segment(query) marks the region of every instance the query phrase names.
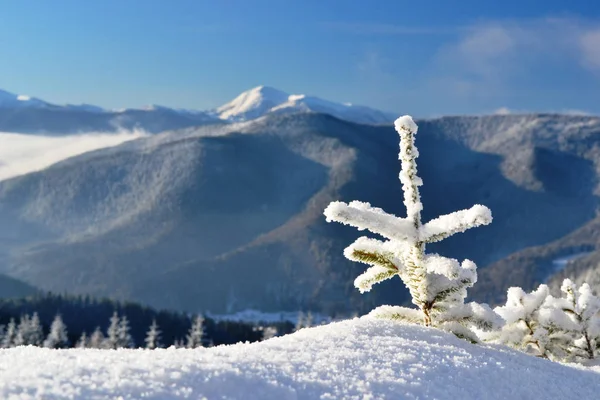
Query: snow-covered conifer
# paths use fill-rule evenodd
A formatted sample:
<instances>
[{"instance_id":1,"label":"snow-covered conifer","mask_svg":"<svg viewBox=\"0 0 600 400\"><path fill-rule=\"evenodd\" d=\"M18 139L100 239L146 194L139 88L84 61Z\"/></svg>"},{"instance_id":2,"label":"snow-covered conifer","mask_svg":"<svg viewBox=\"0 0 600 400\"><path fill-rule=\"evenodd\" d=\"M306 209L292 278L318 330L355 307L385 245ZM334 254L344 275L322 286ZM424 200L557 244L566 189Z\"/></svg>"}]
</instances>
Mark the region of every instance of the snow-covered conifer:
<instances>
[{"instance_id":1,"label":"snow-covered conifer","mask_svg":"<svg viewBox=\"0 0 600 400\"><path fill-rule=\"evenodd\" d=\"M9 348L15 346L16 336L17 338L17 325L14 319L15 318L11 318L5 329L4 333L0 347L5 348Z\"/></svg>"},{"instance_id":2,"label":"snow-covered conifer","mask_svg":"<svg viewBox=\"0 0 600 400\"><path fill-rule=\"evenodd\" d=\"M508 289L507 296L507 301L505 305L500 307L496 307L495 311L504 319L505 323L499 331L491 334L488 338L490 341L504 344L533 355L546 358L550 356L550 352L553 345L552 340L549 336L544 326L540 324L540 312L549 294L549 288L545 285L540 285L536 290L526 294L520 287L512 287Z\"/></svg>"},{"instance_id":3,"label":"snow-covered conifer","mask_svg":"<svg viewBox=\"0 0 600 400\"><path fill-rule=\"evenodd\" d=\"M147 333L145 340L147 349L153 349L162 347L161 340L161 331L156 322L154 319Z\"/></svg>"},{"instance_id":4,"label":"snow-covered conifer","mask_svg":"<svg viewBox=\"0 0 600 400\"><path fill-rule=\"evenodd\" d=\"M204 319L201 315L197 315L194 319L191 327L187 336L186 337L187 341L186 346L188 348L195 348L203 346L204 332Z\"/></svg>"},{"instance_id":5,"label":"snow-covered conifer","mask_svg":"<svg viewBox=\"0 0 600 400\"><path fill-rule=\"evenodd\" d=\"M43 344L46 348L65 348L69 347L69 341L66 326L63 321L60 315L57 314L51 325L49 334Z\"/></svg>"},{"instance_id":6,"label":"snow-covered conifer","mask_svg":"<svg viewBox=\"0 0 600 400\"><path fill-rule=\"evenodd\" d=\"M6 329L6 326L4 325L0 325L0 348L2 347L1 345L3 341Z\"/></svg>"},{"instance_id":7,"label":"snow-covered conifer","mask_svg":"<svg viewBox=\"0 0 600 400\"><path fill-rule=\"evenodd\" d=\"M371 315L375 317L390 318L412 323L422 322L449 331L473 341L478 340L471 327L490 329L499 324L499 317L486 305L471 303L465 304L466 290L477 281L476 265L468 259L460 263L456 260L425 252L426 244L436 242L471 228L489 224L492 220L491 212L487 207L480 205L436 218L424 224L421 221L422 204L420 200L419 188L423 181L418 177L416 160L418 153L415 143L416 125L410 116L402 116L395 121L395 127L400 136L400 149L401 171L399 176L403 191L407 217L402 219L364 202L354 201L349 203L333 202L324 211L328 222L336 221L383 236L384 240L361 237L344 250L344 254L348 259L370 265L366 272L356 278L354 285L362 292L370 291L374 284L398 276L402 279L418 309L384 306L373 310Z\"/></svg>"},{"instance_id":8,"label":"snow-covered conifer","mask_svg":"<svg viewBox=\"0 0 600 400\"><path fill-rule=\"evenodd\" d=\"M43 341L43 330L37 313L34 313L33 316L25 315L22 316L18 324L16 336L14 342L14 346L29 345L40 346Z\"/></svg>"},{"instance_id":9,"label":"snow-covered conifer","mask_svg":"<svg viewBox=\"0 0 600 400\"><path fill-rule=\"evenodd\" d=\"M130 327L129 322L126 316L121 317L118 327L118 333L117 331L118 340L118 348L133 348L134 344L133 339L130 333Z\"/></svg>"},{"instance_id":10,"label":"snow-covered conifer","mask_svg":"<svg viewBox=\"0 0 600 400\"><path fill-rule=\"evenodd\" d=\"M96 327L96 328L90 337L88 343L87 342L87 347L97 349L108 348L108 344L109 344L105 338L100 328L101 327Z\"/></svg>"},{"instance_id":11,"label":"snow-covered conifer","mask_svg":"<svg viewBox=\"0 0 600 400\"><path fill-rule=\"evenodd\" d=\"M301 311L299 311L294 329L294 332L298 331L304 327L305 319L304 313Z\"/></svg>"},{"instance_id":12,"label":"snow-covered conifer","mask_svg":"<svg viewBox=\"0 0 600 400\"><path fill-rule=\"evenodd\" d=\"M90 341L88 337L86 332L83 332L76 344L76 348L85 348L92 347L88 345Z\"/></svg>"},{"instance_id":13,"label":"snow-covered conifer","mask_svg":"<svg viewBox=\"0 0 600 400\"><path fill-rule=\"evenodd\" d=\"M278 336L278 330L276 327L272 326L267 326L262 328L262 341L267 340L272 338Z\"/></svg>"},{"instance_id":14,"label":"snow-covered conifer","mask_svg":"<svg viewBox=\"0 0 600 400\"><path fill-rule=\"evenodd\" d=\"M311 327L313 324L313 317L312 312L309 311L306 315L306 317L304 323L304 327Z\"/></svg>"},{"instance_id":15,"label":"snow-covered conifer","mask_svg":"<svg viewBox=\"0 0 600 400\"><path fill-rule=\"evenodd\" d=\"M37 312L34 312L30 320L29 325L30 323L29 330L29 344L36 346L42 346L44 338L43 328Z\"/></svg>"},{"instance_id":16,"label":"snow-covered conifer","mask_svg":"<svg viewBox=\"0 0 600 400\"><path fill-rule=\"evenodd\" d=\"M563 295L560 299L549 295L540 313L540 322L547 330L549 338L555 338L551 350L553 359L568 361L578 361L597 358L600 353L600 298L594 295L589 285L585 283L578 289L571 280L565 279L561 287Z\"/></svg>"},{"instance_id":17,"label":"snow-covered conifer","mask_svg":"<svg viewBox=\"0 0 600 400\"><path fill-rule=\"evenodd\" d=\"M117 312L115 311L110 319L109 327L107 329L106 337L104 341L104 345L102 347L110 349L115 349L119 348L119 325L120 319Z\"/></svg>"}]
</instances>

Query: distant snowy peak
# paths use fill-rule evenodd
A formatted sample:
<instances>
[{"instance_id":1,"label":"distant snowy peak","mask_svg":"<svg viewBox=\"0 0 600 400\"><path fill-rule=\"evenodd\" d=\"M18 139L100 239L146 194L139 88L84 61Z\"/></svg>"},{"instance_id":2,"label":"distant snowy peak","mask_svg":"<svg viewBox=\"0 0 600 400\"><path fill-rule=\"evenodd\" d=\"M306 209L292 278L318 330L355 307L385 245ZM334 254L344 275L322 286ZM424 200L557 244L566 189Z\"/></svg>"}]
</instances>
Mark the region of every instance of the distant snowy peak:
<instances>
[{"instance_id":1,"label":"distant snowy peak","mask_svg":"<svg viewBox=\"0 0 600 400\"><path fill-rule=\"evenodd\" d=\"M317 112L329 114L342 119L354 122L371 124L390 123L395 119L395 114L385 112L363 106L358 106L347 103L336 103L316 97L299 94L291 94L266 86L260 86L242 93L230 102L216 109L215 114L221 119L229 121L244 121L254 119L270 113Z\"/></svg>"},{"instance_id":2,"label":"distant snowy peak","mask_svg":"<svg viewBox=\"0 0 600 400\"><path fill-rule=\"evenodd\" d=\"M88 104L73 104L59 105L47 102L43 100L25 95L19 95L6 91L0 89L0 108L10 108L14 109L25 108L46 108L58 110L62 109L65 110L74 110L79 111L94 112L98 113L105 112L104 108Z\"/></svg>"},{"instance_id":3,"label":"distant snowy peak","mask_svg":"<svg viewBox=\"0 0 600 400\"><path fill-rule=\"evenodd\" d=\"M61 105L50 103L40 99L23 95L17 95L0 89L0 109L20 109L25 108L63 110L93 113L115 113L123 115L138 115L142 112L160 115L171 114L177 114L188 119L206 122L226 121L231 122L240 122L252 120L270 114L275 114L305 112L315 112L328 114L347 121L365 124L373 124L392 123L397 115L366 107L354 105L349 103L338 103L311 96L300 94L290 94L268 86L258 86L239 95L230 102L215 109L207 111L174 108L158 105L150 105L139 108L128 108L108 110L89 104L72 105L72 104Z\"/></svg>"},{"instance_id":4,"label":"distant snowy peak","mask_svg":"<svg viewBox=\"0 0 600 400\"><path fill-rule=\"evenodd\" d=\"M260 86L242 93L230 102L216 109L216 113L221 119L233 121L243 121L257 118L269 112L274 108L288 101L290 95L282 91L266 86Z\"/></svg>"},{"instance_id":5,"label":"distant snowy peak","mask_svg":"<svg viewBox=\"0 0 600 400\"><path fill-rule=\"evenodd\" d=\"M38 108L51 106L51 104L39 99L24 95L17 95L0 89L0 108L20 108L33 107Z\"/></svg>"}]
</instances>

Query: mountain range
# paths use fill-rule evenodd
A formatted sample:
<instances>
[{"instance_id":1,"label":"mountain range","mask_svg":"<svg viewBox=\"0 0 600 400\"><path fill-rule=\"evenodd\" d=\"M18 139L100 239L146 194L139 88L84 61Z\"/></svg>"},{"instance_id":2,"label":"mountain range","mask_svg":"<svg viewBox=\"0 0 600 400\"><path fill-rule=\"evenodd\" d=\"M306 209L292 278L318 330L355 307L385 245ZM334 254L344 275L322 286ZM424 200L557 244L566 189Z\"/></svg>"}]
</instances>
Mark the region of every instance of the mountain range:
<instances>
[{"instance_id":1,"label":"mountain range","mask_svg":"<svg viewBox=\"0 0 600 400\"><path fill-rule=\"evenodd\" d=\"M331 102L312 96L289 94L267 86L260 86L244 92L231 101L217 108L205 111L185 109L179 109L156 105L145 106L141 108L128 108L116 110L108 110L88 104L76 105L58 105L33 97L15 94L0 90L0 132L60 135L87 132L105 132L138 129L153 133L208 124L218 124L251 120L265 115L304 112L326 113L345 120L366 124L378 124L391 123L396 115L363 106Z\"/></svg>"},{"instance_id":2,"label":"mountain range","mask_svg":"<svg viewBox=\"0 0 600 400\"><path fill-rule=\"evenodd\" d=\"M364 267L344 259L342 249L358 236L353 229L326 223L321 212L331 200L363 200L401 216L403 211L401 186L398 181L397 134L383 117L368 125L343 118L340 110L321 113L314 98L290 95L261 86L243 94L226 105L201 115L212 121L192 121L193 112L150 108L130 115L131 125L142 124L132 115L156 115L163 113L187 119L162 120L155 127L156 134L68 159L42 170L0 182L0 272L44 290L90 294L142 301L156 307L193 311L231 312L251 307L267 311L309 309L330 313L353 310L366 311L378 304L407 302L409 296L399 281L388 281L366 295L360 295L351 284ZM562 271L555 269L554 259L585 251L587 261L596 258L600 129L600 117L533 114L472 117L445 117L418 121L419 171L425 182L422 191L426 219L481 203L493 209L493 224L451 238L429 249L457 258L472 258L480 267L480 279L470 294L476 298L499 303L510 284L530 289L541 282L552 282L584 261L579 259ZM69 124L71 132L85 131L94 115L117 115L117 111L64 111L84 115L82 125L61 119L52 109L56 126ZM590 271L590 263L574 272L581 276ZM52 126L39 117L40 126Z\"/></svg>"}]
</instances>

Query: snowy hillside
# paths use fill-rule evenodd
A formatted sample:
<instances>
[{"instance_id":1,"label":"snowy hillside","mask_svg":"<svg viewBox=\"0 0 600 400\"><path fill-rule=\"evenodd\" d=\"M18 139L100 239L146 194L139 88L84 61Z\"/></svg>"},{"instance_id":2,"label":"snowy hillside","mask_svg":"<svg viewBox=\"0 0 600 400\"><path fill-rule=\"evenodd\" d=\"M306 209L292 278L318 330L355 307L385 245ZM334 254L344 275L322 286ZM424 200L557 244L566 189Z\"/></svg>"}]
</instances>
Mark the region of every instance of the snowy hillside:
<instances>
[{"instance_id":1,"label":"snowy hillside","mask_svg":"<svg viewBox=\"0 0 600 400\"><path fill-rule=\"evenodd\" d=\"M597 397L597 389L600 385L600 369L567 366L536 358L504 348L472 345L449 334L432 329L363 317L315 328L304 329L297 333L259 343L215 347L210 349L110 350L53 350L31 347L0 350L0 398L84 399L107 398L137 398L160 399L182 398L275 399L363 399L371 398L442 399L478 400L483 399L591 399Z\"/></svg>"},{"instance_id":2,"label":"snowy hillside","mask_svg":"<svg viewBox=\"0 0 600 400\"><path fill-rule=\"evenodd\" d=\"M216 109L215 113L219 118L229 121L242 121L254 119L269 113L316 112L329 114L341 119L357 123L377 124L390 123L396 118L395 114L384 112L367 107L348 104L337 103L311 96L300 94L289 94L274 88L263 86L258 86L241 94L230 102Z\"/></svg>"}]
</instances>

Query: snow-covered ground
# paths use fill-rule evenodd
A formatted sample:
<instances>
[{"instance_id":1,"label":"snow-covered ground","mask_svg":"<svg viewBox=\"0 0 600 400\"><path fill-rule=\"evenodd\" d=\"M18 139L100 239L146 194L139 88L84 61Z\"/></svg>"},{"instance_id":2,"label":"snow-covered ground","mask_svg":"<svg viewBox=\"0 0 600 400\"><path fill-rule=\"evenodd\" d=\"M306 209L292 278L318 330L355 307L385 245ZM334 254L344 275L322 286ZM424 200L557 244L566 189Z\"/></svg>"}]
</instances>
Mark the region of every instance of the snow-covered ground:
<instances>
[{"instance_id":1,"label":"snow-covered ground","mask_svg":"<svg viewBox=\"0 0 600 400\"><path fill-rule=\"evenodd\" d=\"M567 366L536 358L504 348L473 345L441 331L364 317L301 330L297 333L259 343L215 347L210 349L112 350L53 350L29 347L0 350L0 399L38 398L49 399L65 398L88 399L111 398L134 399L208 398L235 399L475 399L597 399L600 383L600 369Z\"/></svg>"}]
</instances>

